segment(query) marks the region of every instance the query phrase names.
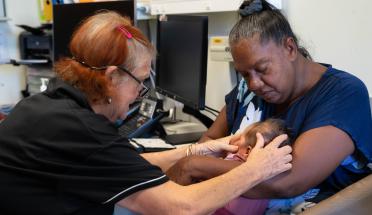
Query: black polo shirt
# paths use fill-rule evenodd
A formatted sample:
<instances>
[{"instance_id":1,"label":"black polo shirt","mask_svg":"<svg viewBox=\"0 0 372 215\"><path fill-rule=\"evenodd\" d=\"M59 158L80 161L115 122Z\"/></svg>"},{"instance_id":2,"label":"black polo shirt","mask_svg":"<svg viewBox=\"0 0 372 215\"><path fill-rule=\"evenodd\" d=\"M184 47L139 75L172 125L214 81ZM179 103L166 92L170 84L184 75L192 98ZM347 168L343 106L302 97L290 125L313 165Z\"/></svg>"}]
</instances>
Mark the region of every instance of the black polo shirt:
<instances>
[{"instance_id":1,"label":"black polo shirt","mask_svg":"<svg viewBox=\"0 0 372 215\"><path fill-rule=\"evenodd\" d=\"M160 168L152 165L139 155L126 139L121 138L118 134L117 128L106 117L94 113L83 94L78 90L58 79L52 79L46 92L24 99L17 104L11 113L0 125L0 193L2 197L0 203L0 214L9 214L112 214L114 204L120 200L135 192L164 183L168 180Z\"/></svg>"}]
</instances>

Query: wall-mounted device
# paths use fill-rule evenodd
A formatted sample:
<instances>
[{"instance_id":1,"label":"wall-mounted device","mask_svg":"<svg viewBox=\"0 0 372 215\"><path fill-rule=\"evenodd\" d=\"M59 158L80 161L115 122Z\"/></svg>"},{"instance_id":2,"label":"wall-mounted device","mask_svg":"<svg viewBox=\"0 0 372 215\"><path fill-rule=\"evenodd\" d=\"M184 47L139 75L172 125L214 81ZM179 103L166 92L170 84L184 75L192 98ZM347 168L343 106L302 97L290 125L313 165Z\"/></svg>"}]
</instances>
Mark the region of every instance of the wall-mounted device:
<instances>
[{"instance_id":1,"label":"wall-mounted device","mask_svg":"<svg viewBox=\"0 0 372 215\"><path fill-rule=\"evenodd\" d=\"M211 60L218 61L233 61L231 54L228 40L228 36L213 36L215 37L210 37L210 45L209 50L210 48L210 54Z\"/></svg>"}]
</instances>

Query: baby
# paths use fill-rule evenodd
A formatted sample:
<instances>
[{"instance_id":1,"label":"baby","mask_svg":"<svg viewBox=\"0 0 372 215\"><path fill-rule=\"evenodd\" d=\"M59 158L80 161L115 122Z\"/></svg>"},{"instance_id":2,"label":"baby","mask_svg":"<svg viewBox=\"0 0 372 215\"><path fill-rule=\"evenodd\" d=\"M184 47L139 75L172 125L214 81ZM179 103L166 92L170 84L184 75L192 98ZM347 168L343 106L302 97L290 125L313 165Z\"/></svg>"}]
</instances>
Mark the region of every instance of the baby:
<instances>
[{"instance_id":1,"label":"baby","mask_svg":"<svg viewBox=\"0 0 372 215\"><path fill-rule=\"evenodd\" d=\"M234 138L234 137L230 140L230 144L239 146L238 152L234 154L228 154L224 159L229 160L246 161L246 160L251 149L255 146L256 142L256 134L257 132L261 133L264 138L264 145L266 145L272 141L276 137L282 134L288 134L288 130L285 126L284 120L271 118L264 121L254 123L247 127L241 134ZM281 143L280 147L284 146L289 144L289 139L288 139Z\"/></svg>"},{"instance_id":2,"label":"baby","mask_svg":"<svg viewBox=\"0 0 372 215\"><path fill-rule=\"evenodd\" d=\"M264 121L253 123L240 133L231 138L230 143L231 144L239 146L238 151L233 154L229 154L223 159L235 162L245 162L251 150L256 145L256 134L257 132L261 133L264 139L264 145L266 145L279 135L284 134L288 134L288 131L285 126L285 121L278 119L268 119ZM170 175L174 174L178 176L176 182L183 185L187 185L195 183L215 177L224 173L224 169L223 164L228 166L232 163L218 162L213 158L206 156L194 156L192 161L197 164L193 166L198 166L201 168L179 169L176 167L171 167L166 174L172 178ZM263 214L268 204L268 200L264 199L250 199L239 197L227 203L228 204L214 212L214 215L230 215L251 214L249 215ZM281 146L288 145L290 141L288 139L281 144Z\"/></svg>"},{"instance_id":3,"label":"baby","mask_svg":"<svg viewBox=\"0 0 372 215\"><path fill-rule=\"evenodd\" d=\"M233 160L243 162L245 162L248 156L251 149L255 146L256 142L256 133L260 132L264 138L264 145L266 145L272 141L276 136L283 134L288 134L288 130L285 126L285 121L278 119L268 119L262 122L258 122L254 123L246 128L242 133L235 138L231 138L230 144L239 146L238 150L235 154L231 153L226 156L224 160ZM267 199L250 199L239 197L230 202L222 208L221 208L214 212L214 215L230 215L251 214L249 215L263 214L268 204L269 200ZM281 147L290 143L289 139L280 144L280 148Z\"/></svg>"}]
</instances>

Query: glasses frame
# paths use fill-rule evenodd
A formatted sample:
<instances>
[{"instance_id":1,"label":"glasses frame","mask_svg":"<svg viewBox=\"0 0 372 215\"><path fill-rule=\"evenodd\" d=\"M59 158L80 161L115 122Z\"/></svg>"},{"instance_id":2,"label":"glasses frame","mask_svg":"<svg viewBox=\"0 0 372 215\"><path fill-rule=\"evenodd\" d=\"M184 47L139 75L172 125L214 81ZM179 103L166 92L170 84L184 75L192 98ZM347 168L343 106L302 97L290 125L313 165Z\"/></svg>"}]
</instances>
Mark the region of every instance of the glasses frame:
<instances>
[{"instance_id":1,"label":"glasses frame","mask_svg":"<svg viewBox=\"0 0 372 215\"><path fill-rule=\"evenodd\" d=\"M141 81L136 77L128 70L125 68L121 66L117 66L117 68L129 75L132 78L141 86L141 91L140 89L139 96L137 97L141 98L145 97L149 90L149 88L145 85L144 85L142 81ZM87 67L94 70L104 70L108 68L108 66L103 66L99 67L91 66L86 63L83 61L76 59L78 58L72 57L72 60L74 60Z\"/></svg>"},{"instance_id":2,"label":"glasses frame","mask_svg":"<svg viewBox=\"0 0 372 215\"><path fill-rule=\"evenodd\" d=\"M121 66L117 66L119 69L127 74L137 82L141 87L141 89L139 93L139 97L142 98L148 93L149 89L146 85L136 77L128 70L125 68Z\"/></svg>"}]
</instances>

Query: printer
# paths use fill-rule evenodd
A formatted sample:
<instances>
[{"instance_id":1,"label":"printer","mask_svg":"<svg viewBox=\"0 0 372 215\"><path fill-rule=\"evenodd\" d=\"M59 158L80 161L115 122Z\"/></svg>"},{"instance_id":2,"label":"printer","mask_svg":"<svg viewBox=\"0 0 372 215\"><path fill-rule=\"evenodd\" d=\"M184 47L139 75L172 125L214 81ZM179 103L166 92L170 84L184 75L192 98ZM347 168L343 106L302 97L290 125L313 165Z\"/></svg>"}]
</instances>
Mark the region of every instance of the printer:
<instances>
[{"instance_id":1,"label":"printer","mask_svg":"<svg viewBox=\"0 0 372 215\"><path fill-rule=\"evenodd\" d=\"M49 62L52 58L52 51L53 47L52 42L52 31L48 28L51 28L51 25L44 25L40 27L36 28L24 25L17 25L25 30L19 36L20 51L21 59L47 59Z\"/></svg>"},{"instance_id":2,"label":"printer","mask_svg":"<svg viewBox=\"0 0 372 215\"><path fill-rule=\"evenodd\" d=\"M24 93L24 96L32 95L43 91L46 89L49 79L55 76L55 75L52 69L52 61L51 61L53 54L52 36L51 25L44 25L36 28L24 25L16 25L20 27L25 30L19 36L20 51L21 59L25 61L34 62L27 64L26 73L27 87ZM48 60L39 64L38 60Z\"/></svg>"},{"instance_id":3,"label":"printer","mask_svg":"<svg viewBox=\"0 0 372 215\"><path fill-rule=\"evenodd\" d=\"M20 50L21 59L47 59L50 61L52 58L52 34L50 33L45 33L42 35L35 35L29 32L25 31L20 34L19 38Z\"/></svg>"}]
</instances>

